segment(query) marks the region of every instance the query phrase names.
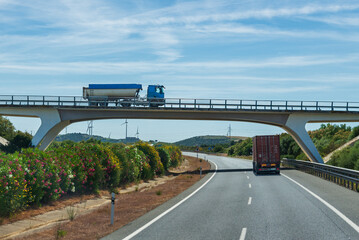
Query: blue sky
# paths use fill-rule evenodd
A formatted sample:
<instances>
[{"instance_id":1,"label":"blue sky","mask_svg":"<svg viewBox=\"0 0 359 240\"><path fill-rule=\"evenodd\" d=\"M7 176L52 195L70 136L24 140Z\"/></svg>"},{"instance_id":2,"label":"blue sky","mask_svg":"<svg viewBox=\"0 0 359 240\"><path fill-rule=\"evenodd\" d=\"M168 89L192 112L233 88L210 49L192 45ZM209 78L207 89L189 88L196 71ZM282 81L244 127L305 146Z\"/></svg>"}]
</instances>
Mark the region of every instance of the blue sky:
<instances>
[{"instance_id":1,"label":"blue sky","mask_svg":"<svg viewBox=\"0 0 359 240\"><path fill-rule=\"evenodd\" d=\"M304 1L259 1L217 1L213 0L197 1L110 1L77 0L37 1L0 0L0 71L1 95L60 95L81 96L83 87L91 83L120 83L161 84L166 85L166 98L196 98L294 100L323 100L358 101L359 67L359 1ZM226 134L229 122L138 120L129 120L129 136L134 136L138 126L142 140L156 139L170 142L197 135ZM281 133L281 129L265 125L232 122L232 135L245 136ZM123 139L125 130L121 120L94 121L94 134ZM17 118L10 118L18 130L26 130L34 134L40 123L38 118L30 121ZM84 122L70 125L66 132L85 132L88 124ZM309 130L319 125L308 125Z\"/></svg>"}]
</instances>

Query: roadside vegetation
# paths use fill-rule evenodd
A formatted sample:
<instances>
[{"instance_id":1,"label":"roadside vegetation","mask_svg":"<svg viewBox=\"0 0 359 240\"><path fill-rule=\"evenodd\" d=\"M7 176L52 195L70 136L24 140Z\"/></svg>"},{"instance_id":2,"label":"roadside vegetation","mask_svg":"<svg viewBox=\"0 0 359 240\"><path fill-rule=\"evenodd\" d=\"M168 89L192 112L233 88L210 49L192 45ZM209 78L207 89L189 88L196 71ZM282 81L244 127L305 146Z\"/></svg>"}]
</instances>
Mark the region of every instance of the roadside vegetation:
<instances>
[{"instance_id":1,"label":"roadside vegetation","mask_svg":"<svg viewBox=\"0 0 359 240\"><path fill-rule=\"evenodd\" d=\"M41 151L35 148L29 147L31 140L31 134L16 131L10 121L4 118L0 118L0 134L10 140L10 144L1 147L0 156L0 217L7 217L32 206L39 206L56 200L65 195L97 193L101 190L117 191L118 187L134 182L145 181L164 174L168 168L180 165L182 161L181 151L176 146L156 146L143 142L138 142L132 145L127 145L120 143L103 143L97 140L91 139L85 142L76 143L71 141L55 142L45 151Z\"/></svg>"},{"instance_id":2,"label":"roadside vegetation","mask_svg":"<svg viewBox=\"0 0 359 240\"><path fill-rule=\"evenodd\" d=\"M144 142L139 142L133 145L88 142L76 143L67 141L62 143L55 142L47 151L41 151L35 148L28 148L12 154L0 153L0 216L5 217L32 206L38 206L56 200L65 195L74 194L80 194L97 193L101 190L107 190L116 192L118 187L129 183L152 179L165 173L165 168L178 166L182 160L181 152L177 147L169 146L156 147Z\"/></svg>"}]
</instances>

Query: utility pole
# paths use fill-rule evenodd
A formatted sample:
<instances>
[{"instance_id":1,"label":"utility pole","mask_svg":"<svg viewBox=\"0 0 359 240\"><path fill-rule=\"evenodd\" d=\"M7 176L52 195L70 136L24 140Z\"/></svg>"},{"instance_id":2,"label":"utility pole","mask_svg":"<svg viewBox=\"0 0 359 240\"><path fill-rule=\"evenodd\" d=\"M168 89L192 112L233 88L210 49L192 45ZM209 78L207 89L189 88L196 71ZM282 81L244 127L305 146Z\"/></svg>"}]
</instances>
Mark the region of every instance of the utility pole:
<instances>
[{"instance_id":1,"label":"utility pole","mask_svg":"<svg viewBox=\"0 0 359 240\"><path fill-rule=\"evenodd\" d=\"M230 137L231 137L231 133L232 129L231 128L231 124L229 124L228 131L227 132L227 136Z\"/></svg>"},{"instance_id":2,"label":"utility pole","mask_svg":"<svg viewBox=\"0 0 359 240\"><path fill-rule=\"evenodd\" d=\"M138 140L139 138L139 134L138 125L137 127L137 131L135 135Z\"/></svg>"},{"instance_id":3,"label":"utility pole","mask_svg":"<svg viewBox=\"0 0 359 240\"><path fill-rule=\"evenodd\" d=\"M127 118L125 122L126 126L126 134L125 138L127 141L127 139L128 134L127 136L128 131L127 133L128 129L128 123Z\"/></svg>"}]
</instances>

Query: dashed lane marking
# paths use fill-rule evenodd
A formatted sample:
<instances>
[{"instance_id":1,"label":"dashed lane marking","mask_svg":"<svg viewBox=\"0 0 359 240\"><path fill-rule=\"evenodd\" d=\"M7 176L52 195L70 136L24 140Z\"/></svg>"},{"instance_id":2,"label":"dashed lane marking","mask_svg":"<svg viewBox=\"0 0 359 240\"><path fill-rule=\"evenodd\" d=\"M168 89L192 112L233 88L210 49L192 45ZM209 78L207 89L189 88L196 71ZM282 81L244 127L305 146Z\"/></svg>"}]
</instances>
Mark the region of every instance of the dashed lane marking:
<instances>
[{"instance_id":1,"label":"dashed lane marking","mask_svg":"<svg viewBox=\"0 0 359 240\"><path fill-rule=\"evenodd\" d=\"M241 232L241 234L239 240L245 240L246 232L247 232L247 228L243 228Z\"/></svg>"}]
</instances>

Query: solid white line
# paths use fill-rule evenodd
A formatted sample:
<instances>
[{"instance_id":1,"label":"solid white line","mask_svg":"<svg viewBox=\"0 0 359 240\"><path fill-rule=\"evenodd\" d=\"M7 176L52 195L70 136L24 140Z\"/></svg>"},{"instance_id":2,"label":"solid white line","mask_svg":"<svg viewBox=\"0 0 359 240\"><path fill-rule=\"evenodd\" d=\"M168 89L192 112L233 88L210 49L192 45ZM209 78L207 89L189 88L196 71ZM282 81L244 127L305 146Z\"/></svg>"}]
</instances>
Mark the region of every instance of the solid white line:
<instances>
[{"instance_id":1,"label":"solid white line","mask_svg":"<svg viewBox=\"0 0 359 240\"><path fill-rule=\"evenodd\" d=\"M346 222L355 230L359 233L359 226L357 225L353 222L347 217L333 206L327 202L311 191L296 181L282 173L280 174L285 177L295 183L316 198L330 209Z\"/></svg>"},{"instance_id":2,"label":"solid white line","mask_svg":"<svg viewBox=\"0 0 359 240\"><path fill-rule=\"evenodd\" d=\"M252 197L249 197L248 204L249 205L251 205L252 199Z\"/></svg>"},{"instance_id":3,"label":"solid white line","mask_svg":"<svg viewBox=\"0 0 359 240\"><path fill-rule=\"evenodd\" d=\"M252 187L250 183L249 184L249 188L251 188Z\"/></svg>"},{"instance_id":4,"label":"solid white line","mask_svg":"<svg viewBox=\"0 0 359 240\"><path fill-rule=\"evenodd\" d=\"M246 232L247 232L247 228L243 228L241 232L241 234L239 240L245 240Z\"/></svg>"},{"instance_id":5,"label":"solid white line","mask_svg":"<svg viewBox=\"0 0 359 240\"><path fill-rule=\"evenodd\" d=\"M167 214L176 208L191 197L204 187L208 182L212 180L212 179L216 174L217 170L217 166L214 162L210 161L215 165L215 171L213 175L203 184L197 189L185 198L158 216L150 221L146 224L141 227L134 232L123 239L124 240L128 240L132 238L147 228L154 223Z\"/></svg>"}]
</instances>

